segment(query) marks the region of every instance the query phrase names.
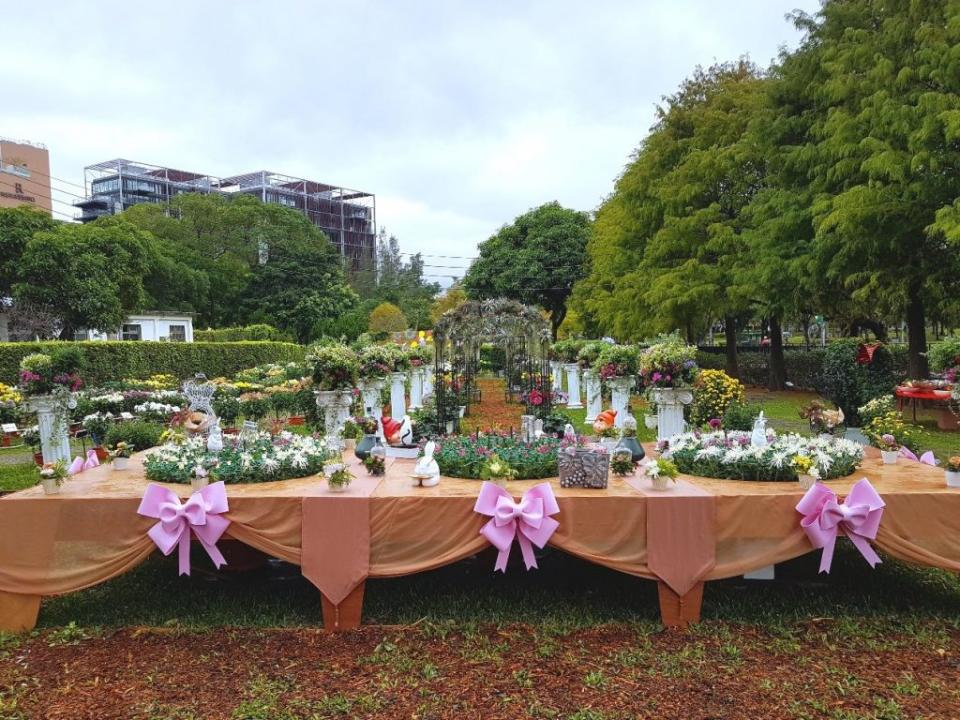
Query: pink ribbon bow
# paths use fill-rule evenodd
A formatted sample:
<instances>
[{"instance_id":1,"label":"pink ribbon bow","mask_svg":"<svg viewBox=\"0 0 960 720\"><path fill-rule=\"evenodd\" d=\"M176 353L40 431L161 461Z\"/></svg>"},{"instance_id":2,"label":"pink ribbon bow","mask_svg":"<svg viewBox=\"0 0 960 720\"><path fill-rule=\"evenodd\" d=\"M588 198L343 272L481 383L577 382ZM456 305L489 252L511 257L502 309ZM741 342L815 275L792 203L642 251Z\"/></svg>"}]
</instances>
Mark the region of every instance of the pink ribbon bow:
<instances>
[{"instance_id":1,"label":"pink ribbon bow","mask_svg":"<svg viewBox=\"0 0 960 720\"><path fill-rule=\"evenodd\" d=\"M84 461L82 457L78 456L77 455L70 465L68 469L68 475L72 476L81 473L85 469L84 465Z\"/></svg>"},{"instance_id":2,"label":"pink ribbon bow","mask_svg":"<svg viewBox=\"0 0 960 720\"><path fill-rule=\"evenodd\" d=\"M823 548L819 572L830 572L837 535L846 535L873 568L882 561L868 542L875 540L885 504L868 480L864 478L856 483L843 503L839 502L837 494L830 488L818 482L810 488L795 508L802 514L801 526L814 548Z\"/></svg>"},{"instance_id":3,"label":"pink ribbon bow","mask_svg":"<svg viewBox=\"0 0 960 720\"><path fill-rule=\"evenodd\" d=\"M542 549L559 526L559 522L550 516L559 513L559 506L549 483L541 483L527 490L518 502L503 488L493 483L484 481L474 508L475 512L492 517L479 532L499 551L494 570L505 572L514 537L518 542L527 570L537 567L532 545Z\"/></svg>"},{"instance_id":4,"label":"pink ribbon bow","mask_svg":"<svg viewBox=\"0 0 960 720\"><path fill-rule=\"evenodd\" d=\"M220 515L229 510L224 482L218 482L207 486L191 495L186 503L182 503L177 495L167 488L154 484L148 486L137 511L140 515L160 520L147 533L164 555L168 555L179 546L179 575L190 575L190 542L191 532L195 534L217 568L227 564L216 544L231 522Z\"/></svg>"},{"instance_id":5,"label":"pink ribbon bow","mask_svg":"<svg viewBox=\"0 0 960 720\"><path fill-rule=\"evenodd\" d=\"M904 445L900 450L900 456L913 461L933 466L936 466L937 462L932 451L928 451L924 453L919 457Z\"/></svg>"},{"instance_id":6,"label":"pink ribbon bow","mask_svg":"<svg viewBox=\"0 0 960 720\"><path fill-rule=\"evenodd\" d=\"M100 466L100 462L94 449L88 450L86 455L87 459L83 464L83 470L88 470Z\"/></svg>"}]
</instances>

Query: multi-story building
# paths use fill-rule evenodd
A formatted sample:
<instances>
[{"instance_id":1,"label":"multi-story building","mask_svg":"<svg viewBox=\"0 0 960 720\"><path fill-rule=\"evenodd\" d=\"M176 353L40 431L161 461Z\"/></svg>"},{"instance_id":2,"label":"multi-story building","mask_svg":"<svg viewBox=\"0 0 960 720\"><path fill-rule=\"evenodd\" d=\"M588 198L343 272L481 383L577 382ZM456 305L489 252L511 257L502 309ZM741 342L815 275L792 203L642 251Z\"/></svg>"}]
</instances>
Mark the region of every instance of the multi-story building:
<instances>
[{"instance_id":1,"label":"multi-story building","mask_svg":"<svg viewBox=\"0 0 960 720\"><path fill-rule=\"evenodd\" d=\"M349 270L365 270L374 268L376 247L375 195L267 171L260 171L222 178L121 159L117 159L85 167L86 198L75 203L80 210L78 220L89 222L101 216L116 214L134 205L145 202L166 204L177 195L185 193L221 193L227 195L238 193L254 195L264 202L279 204L301 212L323 231L340 251Z\"/></svg>"},{"instance_id":2,"label":"multi-story building","mask_svg":"<svg viewBox=\"0 0 960 720\"><path fill-rule=\"evenodd\" d=\"M0 206L5 208L29 205L42 209L49 213L52 211L52 202L49 154L45 146L24 141L16 141L0 138Z\"/></svg>"}]
</instances>

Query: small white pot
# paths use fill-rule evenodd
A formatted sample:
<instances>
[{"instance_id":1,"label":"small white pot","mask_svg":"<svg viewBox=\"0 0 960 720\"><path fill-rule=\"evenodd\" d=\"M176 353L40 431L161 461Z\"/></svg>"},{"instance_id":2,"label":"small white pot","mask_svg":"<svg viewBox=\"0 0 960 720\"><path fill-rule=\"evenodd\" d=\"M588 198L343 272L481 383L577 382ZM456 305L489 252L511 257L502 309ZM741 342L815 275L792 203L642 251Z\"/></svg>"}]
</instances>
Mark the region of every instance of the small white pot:
<instances>
[{"instance_id":1,"label":"small white pot","mask_svg":"<svg viewBox=\"0 0 960 720\"><path fill-rule=\"evenodd\" d=\"M945 471L946 485L949 487L960 488L960 471Z\"/></svg>"},{"instance_id":2,"label":"small white pot","mask_svg":"<svg viewBox=\"0 0 960 720\"><path fill-rule=\"evenodd\" d=\"M653 414L646 414L644 418L645 427L649 429L656 429L658 426L658 420L657 415Z\"/></svg>"},{"instance_id":3,"label":"small white pot","mask_svg":"<svg viewBox=\"0 0 960 720\"><path fill-rule=\"evenodd\" d=\"M881 450L881 453L883 464L891 465L896 464L899 454L899 450L891 451Z\"/></svg>"},{"instance_id":4,"label":"small white pot","mask_svg":"<svg viewBox=\"0 0 960 720\"><path fill-rule=\"evenodd\" d=\"M41 485L45 495L55 495L60 493L60 486L55 478L41 478Z\"/></svg>"},{"instance_id":5,"label":"small white pot","mask_svg":"<svg viewBox=\"0 0 960 720\"><path fill-rule=\"evenodd\" d=\"M112 462L112 466L113 470L119 471L123 471L128 469L129 465L129 458L119 457L115 457Z\"/></svg>"},{"instance_id":6,"label":"small white pot","mask_svg":"<svg viewBox=\"0 0 960 720\"><path fill-rule=\"evenodd\" d=\"M201 490L209 484L209 480L208 476L203 478L191 478L191 486L193 493Z\"/></svg>"},{"instance_id":7,"label":"small white pot","mask_svg":"<svg viewBox=\"0 0 960 720\"><path fill-rule=\"evenodd\" d=\"M664 491L668 489L671 482L671 479L663 475L652 476L651 479L652 485L654 490L660 491Z\"/></svg>"},{"instance_id":8,"label":"small white pot","mask_svg":"<svg viewBox=\"0 0 960 720\"><path fill-rule=\"evenodd\" d=\"M801 489L808 490L813 487L816 481L811 475L807 474L799 474L798 478Z\"/></svg>"},{"instance_id":9,"label":"small white pot","mask_svg":"<svg viewBox=\"0 0 960 720\"><path fill-rule=\"evenodd\" d=\"M335 485L330 483L328 479L327 487L330 492L338 492L336 493L345 492L348 488L350 484L339 484Z\"/></svg>"}]
</instances>

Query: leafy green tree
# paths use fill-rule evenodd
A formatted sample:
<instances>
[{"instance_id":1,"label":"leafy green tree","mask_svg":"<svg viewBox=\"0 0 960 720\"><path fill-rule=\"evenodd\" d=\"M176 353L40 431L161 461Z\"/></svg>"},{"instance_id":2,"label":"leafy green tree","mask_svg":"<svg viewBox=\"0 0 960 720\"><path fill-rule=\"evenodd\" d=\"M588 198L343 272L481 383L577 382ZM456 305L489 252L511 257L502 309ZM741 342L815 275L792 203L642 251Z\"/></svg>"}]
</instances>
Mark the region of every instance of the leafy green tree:
<instances>
[{"instance_id":1,"label":"leafy green tree","mask_svg":"<svg viewBox=\"0 0 960 720\"><path fill-rule=\"evenodd\" d=\"M440 317L449 310L456 308L468 300L466 294L460 285L455 283L433 302L430 308L430 314L431 320L434 324L439 321Z\"/></svg>"},{"instance_id":2,"label":"leafy green tree","mask_svg":"<svg viewBox=\"0 0 960 720\"><path fill-rule=\"evenodd\" d=\"M24 249L34 233L52 230L58 225L49 214L36 208L24 206L20 207L0 209L0 298L8 296L19 275L20 262Z\"/></svg>"},{"instance_id":3,"label":"leafy green tree","mask_svg":"<svg viewBox=\"0 0 960 720\"><path fill-rule=\"evenodd\" d=\"M824 298L845 293L853 302L907 319L910 376L926 376L926 328L929 305L945 294L955 296L958 273L953 217L960 188L960 66L956 51L960 43L960 3L956 0L835 0L825 3L816 17L798 13L793 20L807 35L798 51L783 58L777 71L782 90L776 97L786 181L779 202L801 215L809 207L809 233L805 221L796 224L797 236L778 238L777 247L788 250L789 243L809 244L809 259L803 267ZM767 223L780 224L773 210L777 204L765 201Z\"/></svg>"},{"instance_id":4,"label":"leafy green tree","mask_svg":"<svg viewBox=\"0 0 960 720\"><path fill-rule=\"evenodd\" d=\"M85 225L63 224L54 229L35 233L27 243L21 256L17 282L13 288L15 300L36 304L49 309L60 319L62 339L73 339L76 329L91 328L107 331L119 328L128 314L142 308L145 299L144 278L149 271L151 236L127 222L115 221L110 223Z\"/></svg>"},{"instance_id":5,"label":"leafy green tree","mask_svg":"<svg viewBox=\"0 0 960 720\"><path fill-rule=\"evenodd\" d=\"M380 334L384 333L401 332L409 328L407 319L399 308L391 303L384 302L377 306L370 314L368 328L370 332Z\"/></svg>"},{"instance_id":6,"label":"leafy green tree","mask_svg":"<svg viewBox=\"0 0 960 720\"><path fill-rule=\"evenodd\" d=\"M566 314L566 304L575 283L586 275L587 254L586 249L591 223L589 214L562 207L558 202L550 202L521 215L479 246L479 257L473 261L463 280L463 286L469 296L476 299L502 297L540 306L549 312L554 338Z\"/></svg>"}]
</instances>

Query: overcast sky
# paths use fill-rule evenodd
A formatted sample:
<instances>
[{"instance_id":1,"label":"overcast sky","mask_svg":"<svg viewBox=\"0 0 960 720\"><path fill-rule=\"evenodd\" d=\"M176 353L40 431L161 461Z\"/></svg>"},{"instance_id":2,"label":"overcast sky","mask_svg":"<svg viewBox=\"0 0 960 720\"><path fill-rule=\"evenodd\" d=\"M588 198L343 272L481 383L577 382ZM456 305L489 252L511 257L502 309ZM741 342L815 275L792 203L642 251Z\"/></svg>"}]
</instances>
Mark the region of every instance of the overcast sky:
<instances>
[{"instance_id":1,"label":"overcast sky","mask_svg":"<svg viewBox=\"0 0 960 720\"><path fill-rule=\"evenodd\" d=\"M783 46L795 47L800 37L784 16L794 8L816 11L818 0L669 0L488 2L361 2L170 2L157 3L105 2L18 2L4 8L0 23L5 68L0 76L0 135L45 143L50 149L55 199L69 203L81 190L84 165L119 157L222 176L266 169L376 193L378 224L400 237L402 250L425 252L431 275L461 274L438 266L466 265L469 261L438 256L474 256L477 244L526 209L554 199L577 209L595 210L652 122L655 104L698 65L747 56L765 66ZM56 211L73 214L58 201Z\"/></svg>"}]
</instances>

